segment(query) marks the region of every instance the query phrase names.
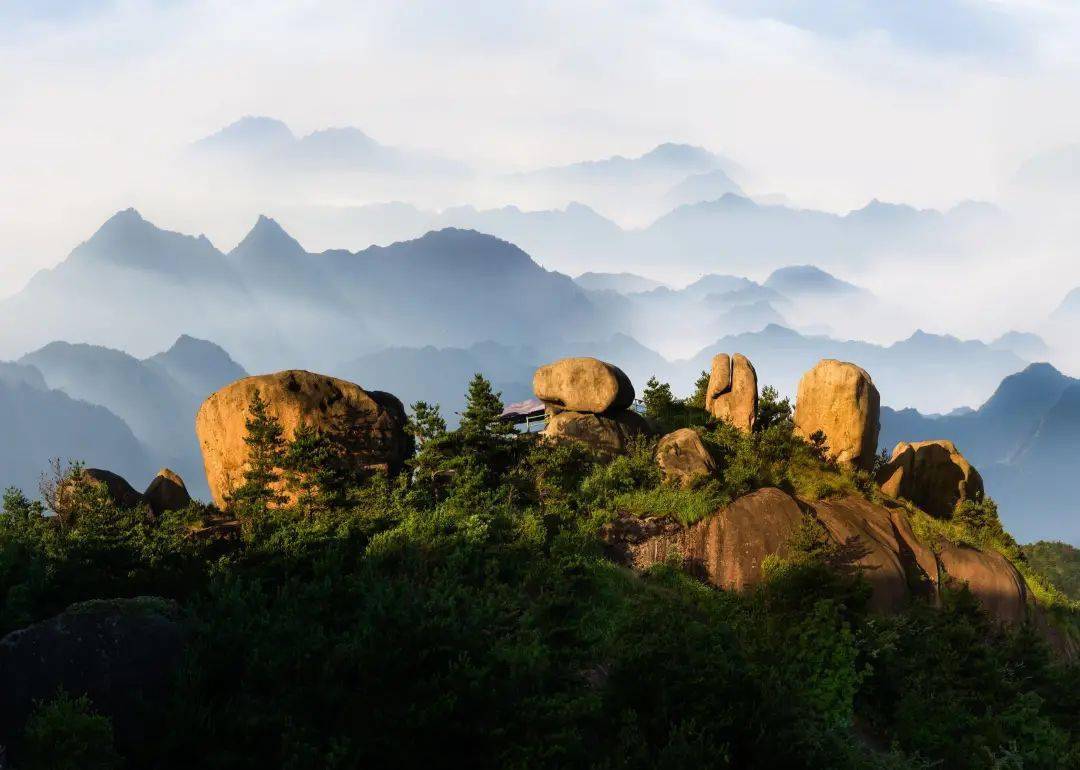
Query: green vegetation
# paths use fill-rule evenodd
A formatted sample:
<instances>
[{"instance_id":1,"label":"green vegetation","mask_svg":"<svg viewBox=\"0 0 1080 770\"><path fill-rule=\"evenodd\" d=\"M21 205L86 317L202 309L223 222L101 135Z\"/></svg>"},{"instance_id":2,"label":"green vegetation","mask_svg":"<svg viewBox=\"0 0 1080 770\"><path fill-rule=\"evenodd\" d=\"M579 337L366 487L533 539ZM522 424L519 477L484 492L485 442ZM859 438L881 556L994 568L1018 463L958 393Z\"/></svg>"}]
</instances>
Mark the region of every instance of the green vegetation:
<instances>
[{"instance_id":1,"label":"green vegetation","mask_svg":"<svg viewBox=\"0 0 1080 770\"><path fill-rule=\"evenodd\" d=\"M1080 549L1061 542L1042 541L1023 546L1022 550L1031 566L1046 576L1047 580L1072 600L1080 601Z\"/></svg>"},{"instance_id":2,"label":"green vegetation","mask_svg":"<svg viewBox=\"0 0 1080 770\"><path fill-rule=\"evenodd\" d=\"M638 577L609 560L597 530L617 512L695 521L736 496L768 484L811 497L875 492L866 476L842 473L824 461L822 448L793 436L789 405L767 389L752 436L711 425L702 434L719 461L718 478L688 491L663 486L648 441L606 463L579 445L545 443L496 421L500 398L477 376L460 429L449 431L433 405L415 405L412 424L420 449L400 478L321 473L334 445L315 435L283 443L271 417L252 404L250 441L259 458L231 506L244 523L237 539L196 538L192 533L221 515L198 504L152 521L145 510L117 511L101 494L79 497L64 520L45 518L41 506L9 490L0 521L0 633L49 617L73 602L143 594L175 601L191 636L165 713L147 714L166 734L150 745L115 738L128 767L189 768L509 767L514 768L1080 768L1080 667L1053 659L1033 628L1000 629L983 614L967 591L948 592L941 610L920 605L889 619L867 612L868 587L861 578L829 568L829 546L811 521L795 540L793 558L768 560L765 582L746 596L715 590L666 564ZM47 735L61 745L101 745L98 766L110 756L102 724L84 702L61 697L38 710L11 753L17 767L34 767ZM920 521L941 537L993 530L988 511L971 511L955 522ZM283 478L294 495L277 502L269 483Z\"/></svg>"},{"instance_id":3,"label":"green vegetation","mask_svg":"<svg viewBox=\"0 0 1080 770\"><path fill-rule=\"evenodd\" d=\"M94 712L88 699L84 696L74 698L61 691L51 700L39 703L27 722L25 729L25 758L21 766L29 770L112 770L123 765L114 747L113 729L109 719Z\"/></svg>"}]
</instances>

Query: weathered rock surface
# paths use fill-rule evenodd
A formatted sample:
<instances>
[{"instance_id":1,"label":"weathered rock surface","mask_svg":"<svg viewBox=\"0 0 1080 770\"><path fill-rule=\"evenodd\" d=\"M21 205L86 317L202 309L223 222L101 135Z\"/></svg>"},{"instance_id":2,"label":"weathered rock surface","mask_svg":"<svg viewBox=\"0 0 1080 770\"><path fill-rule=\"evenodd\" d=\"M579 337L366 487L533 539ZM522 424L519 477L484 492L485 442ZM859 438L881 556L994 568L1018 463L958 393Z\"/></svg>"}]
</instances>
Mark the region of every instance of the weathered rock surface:
<instances>
[{"instance_id":1,"label":"weathered rock surface","mask_svg":"<svg viewBox=\"0 0 1080 770\"><path fill-rule=\"evenodd\" d=\"M979 473L960 453L950 440L937 440L913 443L901 442L894 448L890 462L880 471L878 480L883 492L894 497L903 497L934 516L945 517L951 514L959 503L969 499L979 501L984 495L983 481Z\"/></svg>"},{"instance_id":2,"label":"weathered rock surface","mask_svg":"<svg viewBox=\"0 0 1080 770\"><path fill-rule=\"evenodd\" d=\"M744 496L704 520L686 528L670 517L641 519L625 514L604 528L602 535L613 557L639 571L674 558L686 571L719 588L743 590L761 581L761 563L771 555L784 556L808 514L817 520L837 549L831 563L838 569L860 573L873 588L869 606L877 612L892 613L902 610L915 595L937 604L941 582L957 585L966 582L992 618L1004 623L1021 623L1027 616L1027 594L1025 581L1008 560L994 552L946 544L938 554L915 537L903 508L879 505L855 496L802 504L779 489L765 488Z\"/></svg>"},{"instance_id":3,"label":"weathered rock surface","mask_svg":"<svg viewBox=\"0 0 1080 770\"><path fill-rule=\"evenodd\" d=\"M655 454L665 482L685 487L690 486L700 479L715 475L717 468L715 461L698 432L690 428L683 428L667 434L659 440Z\"/></svg>"},{"instance_id":4,"label":"weathered rock surface","mask_svg":"<svg viewBox=\"0 0 1080 770\"><path fill-rule=\"evenodd\" d=\"M302 370L287 370L278 373L244 378L214 393L202 404L196 417L196 430L202 452L209 486L215 503L222 508L229 494L241 483L248 457L248 448L244 441L250 405L256 391L268 405L267 412L279 420L286 439L291 439L299 427L306 426L325 431L346 431L354 448L354 459L358 468L398 472L408 455L411 445L404 431L404 408L398 399L380 391L368 392L354 383Z\"/></svg>"},{"instance_id":5,"label":"weathered rock surface","mask_svg":"<svg viewBox=\"0 0 1080 770\"><path fill-rule=\"evenodd\" d=\"M572 440L584 444L602 456L609 457L624 453L632 439L650 432L646 420L635 412L627 410L604 414L585 413L572 411L563 411L550 414L543 435L550 440Z\"/></svg>"},{"instance_id":6,"label":"weathered rock surface","mask_svg":"<svg viewBox=\"0 0 1080 770\"><path fill-rule=\"evenodd\" d=\"M730 423L742 431L749 433L753 428L757 411L758 393L757 375L753 366L745 356L737 353L732 356L722 352L713 358L709 383L706 395L706 409L713 417Z\"/></svg>"},{"instance_id":7,"label":"weathered rock surface","mask_svg":"<svg viewBox=\"0 0 1080 770\"><path fill-rule=\"evenodd\" d=\"M135 508L142 502L142 497L122 476L107 470L92 468L83 468L82 473L83 479L88 483L96 485L105 489L109 498L118 508Z\"/></svg>"},{"instance_id":8,"label":"weathered rock surface","mask_svg":"<svg viewBox=\"0 0 1080 770\"><path fill-rule=\"evenodd\" d=\"M150 596L131 599L97 600L74 605L58 616L12 633L0 640L0 744L6 744L19 732L35 701L52 698L60 687L73 696L88 695L97 710L112 718L118 743L148 739L146 713L163 713L172 678L183 652L186 632L178 620L175 603Z\"/></svg>"},{"instance_id":9,"label":"weathered rock surface","mask_svg":"<svg viewBox=\"0 0 1080 770\"><path fill-rule=\"evenodd\" d=\"M876 452L879 428L880 396L868 373L854 364L825 358L804 375L799 383L794 418L796 434L808 438L820 430L825 435L830 455L839 463L868 470L872 468Z\"/></svg>"},{"instance_id":10,"label":"weathered rock surface","mask_svg":"<svg viewBox=\"0 0 1080 770\"><path fill-rule=\"evenodd\" d=\"M979 599L984 609L996 620L1008 623L1022 623L1027 616L1027 588L1023 577L1005 557L993 551L984 551L971 547L950 544L941 549L938 556L944 574L943 579L950 584L957 585L966 583L973 595Z\"/></svg>"},{"instance_id":11,"label":"weathered rock surface","mask_svg":"<svg viewBox=\"0 0 1080 770\"><path fill-rule=\"evenodd\" d=\"M597 414L629 409L635 397L635 391L629 379L618 367L594 358L578 357L564 359L539 367L534 374L533 387L535 396L554 410L564 410Z\"/></svg>"},{"instance_id":12,"label":"weathered rock surface","mask_svg":"<svg viewBox=\"0 0 1080 770\"><path fill-rule=\"evenodd\" d=\"M628 523L611 527L605 532L605 540L622 561L637 569L643 569L671 558L679 560L687 571L720 588L742 590L761 582L761 562L769 555L782 554L803 520L803 513L794 499L777 488L765 488L739 498L710 517L689 527L683 527L670 520L647 520L637 529Z\"/></svg>"},{"instance_id":13,"label":"weathered rock surface","mask_svg":"<svg viewBox=\"0 0 1080 770\"><path fill-rule=\"evenodd\" d=\"M182 478L178 474L167 468L162 468L148 486L143 496L154 515L160 515L164 512L183 509L192 501Z\"/></svg>"},{"instance_id":14,"label":"weathered rock surface","mask_svg":"<svg viewBox=\"0 0 1080 770\"><path fill-rule=\"evenodd\" d=\"M859 571L872 587L871 607L880 612L896 612L903 608L909 599L908 572L901 554L901 540L894 524L893 512L858 497L847 497L837 500L820 501L814 504L814 515L825 528L838 547L838 568Z\"/></svg>"}]
</instances>

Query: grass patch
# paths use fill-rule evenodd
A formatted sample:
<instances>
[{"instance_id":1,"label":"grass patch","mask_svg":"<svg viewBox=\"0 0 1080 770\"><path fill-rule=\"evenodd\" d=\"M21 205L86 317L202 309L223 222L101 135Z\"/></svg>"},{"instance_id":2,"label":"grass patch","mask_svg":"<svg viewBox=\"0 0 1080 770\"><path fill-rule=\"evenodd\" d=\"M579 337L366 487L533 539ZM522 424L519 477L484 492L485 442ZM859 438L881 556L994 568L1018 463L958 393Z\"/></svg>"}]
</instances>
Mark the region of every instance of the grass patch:
<instances>
[{"instance_id":1,"label":"grass patch","mask_svg":"<svg viewBox=\"0 0 1080 770\"><path fill-rule=\"evenodd\" d=\"M613 504L615 510L628 513L641 518L671 516L684 525L691 525L714 513L729 500L712 486L689 489L684 489L668 486L661 486L651 489L641 489L623 493L616 496Z\"/></svg>"}]
</instances>

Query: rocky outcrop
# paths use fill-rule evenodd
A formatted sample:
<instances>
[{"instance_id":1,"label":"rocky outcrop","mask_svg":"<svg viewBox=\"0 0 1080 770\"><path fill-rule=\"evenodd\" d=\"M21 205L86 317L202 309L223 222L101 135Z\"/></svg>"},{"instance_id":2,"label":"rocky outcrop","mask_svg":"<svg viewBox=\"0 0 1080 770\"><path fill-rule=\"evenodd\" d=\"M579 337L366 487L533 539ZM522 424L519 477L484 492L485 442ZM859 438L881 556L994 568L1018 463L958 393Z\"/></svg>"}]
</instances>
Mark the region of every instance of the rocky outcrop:
<instances>
[{"instance_id":1,"label":"rocky outcrop","mask_svg":"<svg viewBox=\"0 0 1080 770\"><path fill-rule=\"evenodd\" d=\"M536 369L533 380L534 394L545 404L548 417L543 434L548 440L573 440L589 447L603 457L611 457L625 452L630 441L651 431L643 417L630 409L635 395L632 383L618 367L594 358L566 358Z\"/></svg>"},{"instance_id":2,"label":"rocky outcrop","mask_svg":"<svg viewBox=\"0 0 1080 770\"><path fill-rule=\"evenodd\" d=\"M142 501L142 496L120 475L107 470L92 468L84 468L81 472L81 479L82 483L94 485L104 490L112 504L120 508L128 509L137 507ZM64 487L74 482L70 476L64 483ZM62 489L58 491L61 496L66 494L66 490Z\"/></svg>"},{"instance_id":3,"label":"rocky outcrop","mask_svg":"<svg viewBox=\"0 0 1080 770\"><path fill-rule=\"evenodd\" d=\"M984 551L968 546L948 544L941 549L938 556L943 573L943 582L954 587L965 584L992 617L1005 623L1022 623L1027 616L1027 587L1023 577L1005 557L993 551Z\"/></svg>"},{"instance_id":4,"label":"rocky outcrop","mask_svg":"<svg viewBox=\"0 0 1080 770\"><path fill-rule=\"evenodd\" d=\"M629 379L618 367L594 358L577 357L564 359L539 367L533 376L533 389L536 396L554 411L566 410L578 412L599 414L630 409L636 393Z\"/></svg>"},{"instance_id":5,"label":"rocky outcrop","mask_svg":"<svg viewBox=\"0 0 1080 770\"><path fill-rule=\"evenodd\" d=\"M849 496L841 499L816 502L813 507L813 514L825 528L836 546L836 567L860 572L872 587L871 608L881 612L897 612L909 601L909 574L921 568L916 559L908 558L902 548L902 540L895 523L895 518L907 519L902 512L889 510L858 497Z\"/></svg>"},{"instance_id":6,"label":"rocky outcrop","mask_svg":"<svg viewBox=\"0 0 1080 770\"><path fill-rule=\"evenodd\" d=\"M946 517L952 514L958 504L969 499L977 501L983 498L984 491L982 477L949 440L936 440L913 443L901 442L894 448L890 462L879 472L878 480L883 492L894 497L903 497L934 516Z\"/></svg>"},{"instance_id":7,"label":"rocky outcrop","mask_svg":"<svg viewBox=\"0 0 1080 770\"><path fill-rule=\"evenodd\" d=\"M267 404L267 412L279 421L286 439L291 439L302 425L348 438L351 459L357 468L397 473L412 448L404 429L404 408L399 400L389 394L376 391L369 393L354 383L302 370L288 370L277 373L243 378L212 394L201 406L196 417L196 429L213 500L220 507L224 507L231 492L242 482L248 456L246 421L256 391Z\"/></svg>"},{"instance_id":8,"label":"rocky outcrop","mask_svg":"<svg viewBox=\"0 0 1080 770\"><path fill-rule=\"evenodd\" d=\"M603 457L609 458L626 452L629 443L635 438L647 433L649 429L645 419L635 412L627 410L605 414L599 414L564 411L549 414L544 436L551 440L572 440L584 444Z\"/></svg>"},{"instance_id":9,"label":"rocky outcrop","mask_svg":"<svg viewBox=\"0 0 1080 770\"><path fill-rule=\"evenodd\" d=\"M699 480L715 475L717 468L715 460L702 440L698 432L689 428L683 428L667 434L658 441L656 452L656 458L665 482L688 488Z\"/></svg>"},{"instance_id":10,"label":"rocky outcrop","mask_svg":"<svg viewBox=\"0 0 1080 770\"><path fill-rule=\"evenodd\" d=\"M915 536L903 507L880 505L855 496L814 502L798 501L777 488L765 488L744 496L692 526L681 526L673 517L638 519L626 513L604 528L602 535L611 554L624 564L640 570L674 559L688 572L717 587L741 591L761 581L761 565L768 556L787 556L793 539L808 516L819 523L832 545L828 563L838 570L862 575L871 586L870 608L881 613L898 613L916 596L937 605L942 584L955 587L966 584L993 619L1003 623L1021 623L1028 615L1025 581L1008 560L994 552L947 544L938 553Z\"/></svg>"},{"instance_id":11,"label":"rocky outcrop","mask_svg":"<svg viewBox=\"0 0 1080 770\"><path fill-rule=\"evenodd\" d=\"M877 447L879 427L880 399L878 391L867 372L853 364L825 358L803 376L799 383L794 418L796 434L808 439L819 431L824 434L830 456L838 463L867 470L872 469Z\"/></svg>"},{"instance_id":12,"label":"rocky outcrop","mask_svg":"<svg viewBox=\"0 0 1080 770\"><path fill-rule=\"evenodd\" d=\"M732 356L722 352L714 357L707 391L705 408L715 418L730 423L740 430L748 433L752 431L757 411L758 391L757 375L753 366L745 356L737 353Z\"/></svg>"},{"instance_id":13,"label":"rocky outcrop","mask_svg":"<svg viewBox=\"0 0 1080 770\"><path fill-rule=\"evenodd\" d=\"M144 493L143 497L155 515L160 515L166 512L185 508L191 501L191 497L182 478L178 474L167 468L162 468L151 482Z\"/></svg>"},{"instance_id":14,"label":"rocky outcrop","mask_svg":"<svg viewBox=\"0 0 1080 770\"><path fill-rule=\"evenodd\" d=\"M36 701L52 699L60 688L73 696L88 695L96 710L112 718L118 743L149 739L146 713L163 713L173 676L182 656L186 635L173 602L151 596L128 599L97 600L74 605L53 618L11 633L0 640L0 744L6 744L21 728Z\"/></svg>"},{"instance_id":15,"label":"rocky outcrop","mask_svg":"<svg viewBox=\"0 0 1080 770\"><path fill-rule=\"evenodd\" d=\"M640 529L626 523L609 526L603 534L606 543L623 562L637 569L645 569L659 562L675 559L689 572L720 588L742 590L761 582L761 562L772 554L782 555L803 520L803 513L794 499L777 488L766 488L741 497L708 518L686 528L668 520L647 520Z\"/></svg>"}]
</instances>

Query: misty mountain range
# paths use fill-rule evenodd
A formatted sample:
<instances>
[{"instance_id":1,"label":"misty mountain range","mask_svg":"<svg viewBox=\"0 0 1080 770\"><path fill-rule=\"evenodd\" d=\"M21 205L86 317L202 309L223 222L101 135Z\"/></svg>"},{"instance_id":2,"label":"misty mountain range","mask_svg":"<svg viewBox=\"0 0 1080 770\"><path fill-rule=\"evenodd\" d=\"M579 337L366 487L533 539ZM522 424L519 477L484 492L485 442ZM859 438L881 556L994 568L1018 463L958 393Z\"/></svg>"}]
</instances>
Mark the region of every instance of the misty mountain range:
<instances>
[{"instance_id":1,"label":"misty mountain range","mask_svg":"<svg viewBox=\"0 0 1080 770\"><path fill-rule=\"evenodd\" d=\"M0 485L14 485L32 493L52 458L82 462L119 473L141 490L160 466L170 467L184 478L191 493L205 498L209 493L193 425L196 411L209 393L247 374L221 347L183 335L168 350L142 360L106 347L55 342L22 357L18 362L0 365L0 403L10 440L0 448L0 467L5 471Z\"/></svg>"}]
</instances>

